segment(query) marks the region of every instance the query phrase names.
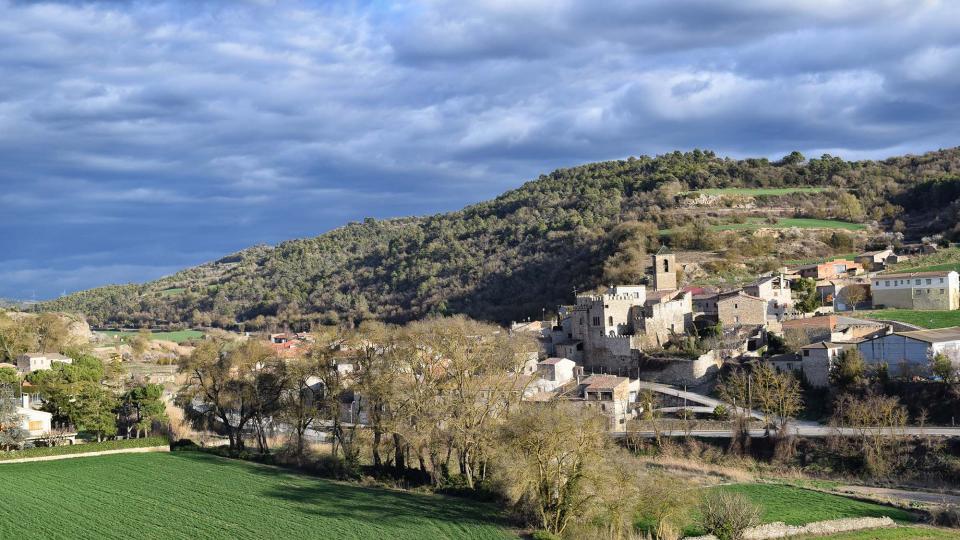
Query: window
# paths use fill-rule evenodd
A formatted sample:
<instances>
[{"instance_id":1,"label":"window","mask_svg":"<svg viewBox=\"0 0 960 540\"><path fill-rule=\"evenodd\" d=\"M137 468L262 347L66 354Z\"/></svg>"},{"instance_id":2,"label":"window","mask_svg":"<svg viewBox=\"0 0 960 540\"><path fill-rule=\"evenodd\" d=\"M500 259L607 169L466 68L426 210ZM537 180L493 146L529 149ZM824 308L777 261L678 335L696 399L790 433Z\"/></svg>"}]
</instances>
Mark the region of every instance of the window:
<instances>
[{"instance_id":1,"label":"window","mask_svg":"<svg viewBox=\"0 0 960 540\"><path fill-rule=\"evenodd\" d=\"M915 281L915 285L920 285L921 283L921 279L916 279Z\"/></svg>"},{"instance_id":2,"label":"window","mask_svg":"<svg viewBox=\"0 0 960 540\"><path fill-rule=\"evenodd\" d=\"M735 303L734 306L735 309L738 309L738 304Z\"/></svg>"},{"instance_id":3,"label":"window","mask_svg":"<svg viewBox=\"0 0 960 540\"><path fill-rule=\"evenodd\" d=\"M944 278L940 277L942 278L939 278L939 283L942 284L944 283Z\"/></svg>"},{"instance_id":4,"label":"window","mask_svg":"<svg viewBox=\"0 0 960 540\"><path fill-rule=\"evenodd\" d=\"M669 260L667 259L663 259L663 272L666 273L670 271L669 268Z\"/></svg>"},{"instance_id":5,"label":"window","mask_svg":"<svg viewBox=\"0 0 960 540\"><path fill-rule=\"evenodd\" d=\"M884 286L890 286L890 283L887 279L884 283ZM879 281L877 284L879 285Z\"/></svg>"},{"instance_id":6,"label":"window","mask_svg":"<svg viewBox=\"0 0 960 540\"><path fill-rule=\"evenodd\" d=\"M43 422L41 421L35 421L31 420L28 424L28 430L31 431L39 431L43 429Z\"/></svg>"},{"instance_id":7,"label":"window","mask_svg":"<svg viewBox=\"0 0 960 540\"><path fill-rule=\"evenodd\" d=\"M810 351L808 350L804 350L803 352L803 356L805 357L809 357L810 353Z\"/></svg>"},{"instance_id":8,"label":"window","mask_svg":"<svg viewBox=\"0 0 960 540\"><path fill-rule=\"evenodd\" d=\"M931 285L932 283L932 279L929 279L929 278L925 280L927 285Z\"/></svg>"},{"instance_id":9,"label":"window","mask_svg":"<svg viewBox=\"0 0 960 540\"><path fill-rule=\"evenodd\" d=\"M608 323L609 325L613 325L614 323L613 317L611 316L609 316L608 319Z\"/></svg>"},{"instance_id":10,"label":"window","mask_svg":"<svg viewBox=\"0 0 960 540\"><path fill-rule=\"evenodd\" d=\"M601 320L599 316L595 316L594 318L593 316L593 325L596 326L600 326L601 324Z\"/></svg>"},{"instance_id":11,"label":"window","mask_svg":"<svg viewBox=\"0 0 960 540\"><path fill-rule=\"evenodd\" d=\"M941 295L945 294L945 289L940 289L940 293Z\"/></svg>"}]
</instances>

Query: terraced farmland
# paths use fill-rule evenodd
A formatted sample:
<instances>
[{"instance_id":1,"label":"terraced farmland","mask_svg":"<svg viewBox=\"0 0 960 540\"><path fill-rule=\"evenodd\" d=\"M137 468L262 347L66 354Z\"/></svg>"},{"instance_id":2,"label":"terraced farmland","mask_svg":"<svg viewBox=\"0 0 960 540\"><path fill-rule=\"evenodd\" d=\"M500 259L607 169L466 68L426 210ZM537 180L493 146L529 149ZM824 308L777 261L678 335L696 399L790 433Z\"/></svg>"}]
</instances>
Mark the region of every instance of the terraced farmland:
<instances>
[{"instance_id":1,"label":"terraced farmland","mask_svg":"<svg viewBox=\"0 0 960 540\"><path fill-rule=\"evenodd\" d=\"M249 539L318 537L343 539L382 538L422 540L428 538L499 539L511 537L494 507L465 500L368 488L292 474L277 469L190 452L166 454L117 455L50 462L0 465L0 476L5 486L17 486L0 496L0 538L66 538L77 539L126 538L245 538Z\"/></svg>"}]
</instances>

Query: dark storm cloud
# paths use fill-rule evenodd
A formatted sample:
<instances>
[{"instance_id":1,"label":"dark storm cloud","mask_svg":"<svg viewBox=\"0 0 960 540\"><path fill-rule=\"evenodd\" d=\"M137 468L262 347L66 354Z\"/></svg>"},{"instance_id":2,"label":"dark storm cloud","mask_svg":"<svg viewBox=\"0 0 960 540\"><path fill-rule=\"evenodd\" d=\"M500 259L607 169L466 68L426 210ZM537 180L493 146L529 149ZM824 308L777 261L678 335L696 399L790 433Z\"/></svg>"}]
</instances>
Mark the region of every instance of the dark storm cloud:
<instances>
[{"instance_id":1,"label":"dark storm cloud","mask_svg":"<svg viewBox=\"0 0 960 540\"><path fill-rule=\"evenodd\" d=\"M109 282L150 279L255 243L315 235L350 220L451 210L495 195L552 168L590 161L700 147L735 156L830 152L857 159L956 145L959 113L953 102L960 88L960 8L949 2L750 1L744 2L527 0L387 2L13 2L0 0L0 206L5 224L0 239L0 296L43 297Z\"/></svg>"}]
</instances>

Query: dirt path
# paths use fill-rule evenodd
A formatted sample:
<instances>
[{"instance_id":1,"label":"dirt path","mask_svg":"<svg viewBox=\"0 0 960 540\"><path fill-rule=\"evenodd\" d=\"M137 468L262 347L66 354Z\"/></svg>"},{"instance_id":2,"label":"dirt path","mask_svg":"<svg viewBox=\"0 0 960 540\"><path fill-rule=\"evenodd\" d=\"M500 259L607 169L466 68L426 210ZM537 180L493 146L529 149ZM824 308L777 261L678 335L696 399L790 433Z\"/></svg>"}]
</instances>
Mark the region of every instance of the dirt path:
<instances>
[{"instance_id":1,"label":"dirt path","mask_svg":"<svg viewBox=\"0 0 960 540\"><path fill-rule=\"evenodd\" d=\"M956 504L960 505L960 496L927 491L919 491L899 489L885 488L862 486L841 486L835 489L840 493L845 493L875 497L879 497L926 504Z\"/></svg>"}]
</instances>

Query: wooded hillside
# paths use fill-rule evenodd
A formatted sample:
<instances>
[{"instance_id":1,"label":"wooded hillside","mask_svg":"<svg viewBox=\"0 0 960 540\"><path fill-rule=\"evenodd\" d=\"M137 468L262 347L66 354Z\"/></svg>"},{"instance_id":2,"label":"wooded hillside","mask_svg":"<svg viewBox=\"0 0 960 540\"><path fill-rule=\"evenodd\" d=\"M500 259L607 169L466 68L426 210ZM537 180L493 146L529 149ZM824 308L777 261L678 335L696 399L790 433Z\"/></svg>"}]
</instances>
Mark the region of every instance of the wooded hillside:
<instances>
[{"instance_id":1,"label":"wooded hillside","mask_svg":"<svg viewBox=\"0 0 960 540\"><path fill-rule=\"evenodd\" d=\"M541 309L570 301L574 287L585 289L599 285L606 279L628 279L640 276L645 252L662 242L687 249L716 251L729 260L764 255L764 244L743 233L723 235L745 219L776 221L772 216L844 220L920 234L941 231L956 235L958 203L945 200L935 208L929 206L929 194L959 194L960 148L884 160L849 162L830 156L808 160L796 152L774 163L766 159L733 160L702 151L610 161L557 170L491 200L455 212L430 216L352 223L314 238L287 241L274 247L257 246L151 283L110 286L79 292L41 305L38 309L83 312L93 324L245 325L248 329L372 318L401 322L433 313L463 313L476 318L501 322L541 315ZM784 190L746 197L732 193L706 205L690 204L706 188L803 186L829 188L781 194ZM817 242L849 242L837 231Z\"/></svg>"}]
</instances>

